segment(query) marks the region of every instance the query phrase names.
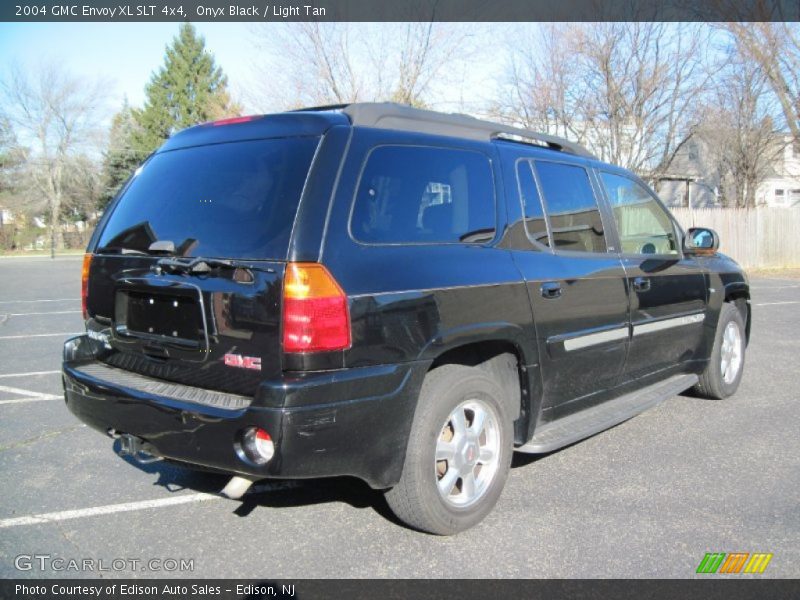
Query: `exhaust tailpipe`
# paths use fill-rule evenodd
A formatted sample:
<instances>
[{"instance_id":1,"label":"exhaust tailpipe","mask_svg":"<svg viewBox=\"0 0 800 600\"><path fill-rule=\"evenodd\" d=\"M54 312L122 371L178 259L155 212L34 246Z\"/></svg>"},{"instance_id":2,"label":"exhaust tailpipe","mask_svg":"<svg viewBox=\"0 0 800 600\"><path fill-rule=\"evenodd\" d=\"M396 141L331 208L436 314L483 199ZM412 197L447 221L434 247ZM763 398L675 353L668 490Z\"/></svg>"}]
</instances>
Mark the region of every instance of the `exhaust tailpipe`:
<instances>
[{"instance_id":1,"label":"exhaust tailpipe","mask_svg":"<svg viewBox=\"0 0 800 600\"><path fill-rule=\"evenodd\" d=\"M253 484L253 480L248 479L238 476L233 476L220 493L222 495L230 499L238 500L244 495Z\"/></svg>"}]
</instances>

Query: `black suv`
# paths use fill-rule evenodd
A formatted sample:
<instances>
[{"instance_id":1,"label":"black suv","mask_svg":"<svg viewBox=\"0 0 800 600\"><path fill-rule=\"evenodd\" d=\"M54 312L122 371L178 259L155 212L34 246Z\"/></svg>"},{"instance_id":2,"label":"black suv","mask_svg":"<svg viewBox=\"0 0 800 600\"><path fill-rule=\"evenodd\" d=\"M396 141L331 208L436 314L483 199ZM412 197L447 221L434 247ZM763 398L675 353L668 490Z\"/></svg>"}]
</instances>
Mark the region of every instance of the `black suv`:
<instances>
[{"instance_id":1,"label":"black suv","mask_svg":"<svg viewBox=\"0 0 800 600\"><path fill-rule=\"evenodd\" d=\"M498 501L514 451L544 454L601 431L693 386L701 396L721 399L733 394L740 382L750 325L749 286L739 265L717 252L717 234L705 228L683 232L653 192L631 172L599 161L583 148L566 140L458 115L448 115L391 104L355 104L207 123L176 133L136 171L100 221L85 255L82 290L87 333L66 342L63 368L67 407L83 421L121 441L122 450L142 460L168 459L233 475L225 494L239 498L254 479L354 476L385 492L389 505L405 523L422 530L449 535L478 523Z\"/></svg>"}]
</instances>

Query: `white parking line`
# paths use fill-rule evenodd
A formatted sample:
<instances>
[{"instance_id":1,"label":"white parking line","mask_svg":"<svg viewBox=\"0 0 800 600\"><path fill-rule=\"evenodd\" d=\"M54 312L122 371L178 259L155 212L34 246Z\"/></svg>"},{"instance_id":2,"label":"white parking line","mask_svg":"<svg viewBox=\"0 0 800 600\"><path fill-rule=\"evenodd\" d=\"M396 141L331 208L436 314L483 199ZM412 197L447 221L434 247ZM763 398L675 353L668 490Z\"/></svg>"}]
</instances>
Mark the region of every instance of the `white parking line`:
<instances>
[{"instance_id":1,"label":"white parking line","mask_svg":"<svg viewBox=\"0 0 800 600\"><path fill-rule=\"evenodd\" d=\"M22 403L35 402L49 401L58 400L63 400L64 397L61 395L51 395L47 396L37 397L20 398L4 400L0 400L0 405L18 404Z\"/></svg>"},{"instance_id":2,"label":"white parking line","mask_svg":"<svg viewBox=\"0 0 800 600\"><path fill-rule=\"evenodd\" d=\"M778 302L757 303L753 305L756 306L761 306L782 305L796 304L800 303L800 301L780 301Z\"/></svg>"},{"instance_id":3,"label":"white parking line","mask_svg":"<svg viewBox=\"0 0 800 600\"><path fill-rule=\"evenodd\" d=\"M5 386L0 386L0 392L5 392L24 396L34 398L47 398L53 395L51 394L45 394L41 393L18 388L11 387Z\"/></svg>"},{"instance_id":4,"label":"white parking line","mask_svg":"<svg viewBox=\"0 0 800 600\"><path fill-rule=\"evenodd\" d=\"M7 315L11 317L42 315L68 314L78 314L83 311L77 310L71 310L69 311L57 311L43 312L21 313L8 313Z\"/></svg>"},{"instance_id":5,"label":"white parking line","mask_svg":"<svg viewBox=\"0 0 800 600\"><path fill-rule=\"evenodd\" d=\"M23 396L22 398L16 398L4 400L0 400L0 405L24 403L25 402L32 402L62 399L62 395L47 394L6 386L0 386L0 392L8 393Z\"/></svg>"},{"instance_id":6,"label":"white parking line","mask_svg":"<svg viewBox=\"0 0 800 600\"><path fill-rule=\"evenodd\" d=\"M53 302L75 301L76 302L80 301L80 298L64 298L60 299L47 299L25 300L12 300L0 301L0 304L30 303Z\"/></svg>"},{"instance_id":7,"label":"white parking line","mask_svg":"<svg viewBox=\"0 0 800 600\"><path fill-rule=\"evenodd\" d=\"M41 337L65 337L72 336L81 335L85 332L66 332L62 333L33 334L23 335L0 336L0 340L9 339L23 339Z\"/></svg>"},{"instance_id":8,"label":"white parking line","mask_svg":"<svg viewBox=\"0 0 800 600\"><path fill-rule=\"evenodd\" d=\"M50 371L39 371L19 373L4 374L0 374L0 378L5 378L22 377L44 375L48 375L52 374L61 373L61 370L52 370Z\"/></svg>"},{"instance_id":9,"label":"white parking line","mask_svg":"<svg viewBox=\"0 0 800 600\"><path fill-rule=\"evenodd\" d=\"M203 502L223 499L222 496L205 493L196 493L157 499L94 507L74 510L46 513L21 517L9 518L0 520L0 528L56 522L73 519L127 512L185 504Z\"/></svg>"},{"instance_id":10,"label":"white parking line","mask_svg":"<svg viewBox=\"0 0 800 600\"><path fill-rule=\"evenodd\" d=\"M3 400L0 400L0 405L24 403L29 402L49 401L54 400L63 399L63 395L47 394L6 386L0 386L0 392L3 392L21 396L23 398L15 398Z\"/></svg>"}]
</instances>

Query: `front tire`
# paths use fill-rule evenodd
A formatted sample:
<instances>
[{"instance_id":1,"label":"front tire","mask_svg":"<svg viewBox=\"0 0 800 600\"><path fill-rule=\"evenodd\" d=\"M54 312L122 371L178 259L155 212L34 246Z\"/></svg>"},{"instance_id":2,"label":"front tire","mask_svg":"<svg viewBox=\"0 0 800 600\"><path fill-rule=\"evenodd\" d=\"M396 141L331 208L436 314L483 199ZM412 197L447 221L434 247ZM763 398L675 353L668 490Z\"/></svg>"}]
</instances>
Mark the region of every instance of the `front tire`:
<instances>
[{"instance_id":1,"label":"front tire","mask_svg":"<svg viewBox=\"0 0 800 600\"><path fill-rule=\"evenodd\" d=\"M476 525L491 511L499 498L508 475L513 449L513 427L500 387L484 370L457 365L445 365L430 372L423 383L410 436L402 475L398 484L386 493L387 502L397 517L413 528L440 535L452 535Z\"/></svg>"},{"instance_id":2,"label":"front tire","mask_svg":"<svg viewBox=\"0 0 800 600\"><path fill-rule=\"evenodd\" d=\"M722 307L716 332L714 344L709 362L701 376L699 382L694 389L702 396L709 399L724 399L734 394L738 388L743 373L745 360L745 325L741 314L734 304L725 303Z\"/></svg>"}]
</instances>

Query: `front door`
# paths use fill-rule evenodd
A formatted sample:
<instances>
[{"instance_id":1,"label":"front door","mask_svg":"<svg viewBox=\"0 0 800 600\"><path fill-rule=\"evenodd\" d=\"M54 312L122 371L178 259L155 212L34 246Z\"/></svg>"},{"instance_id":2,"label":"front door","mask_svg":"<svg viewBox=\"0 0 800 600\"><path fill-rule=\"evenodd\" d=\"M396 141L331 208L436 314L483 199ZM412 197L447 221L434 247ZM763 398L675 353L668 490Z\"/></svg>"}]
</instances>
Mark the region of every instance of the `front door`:
<instances>
[{"instance_id":1,"label":"front door","mask_svg":"<svg viewBox=\"0 0 800 600\"><path fill-rule=\"evenodd\" d=\"M682 256L679 231L669 214L645 185L621 173L600 171L598 175L612 209L630 296L632 337L624 372L624 380L630 380L675 367L693 359L702 345L707 303L707 288L705 275L693 257Z\"/></svg>"}]
</instances>

